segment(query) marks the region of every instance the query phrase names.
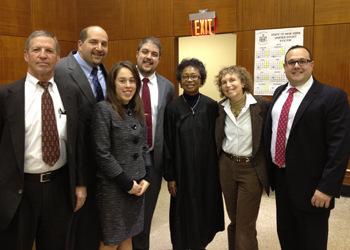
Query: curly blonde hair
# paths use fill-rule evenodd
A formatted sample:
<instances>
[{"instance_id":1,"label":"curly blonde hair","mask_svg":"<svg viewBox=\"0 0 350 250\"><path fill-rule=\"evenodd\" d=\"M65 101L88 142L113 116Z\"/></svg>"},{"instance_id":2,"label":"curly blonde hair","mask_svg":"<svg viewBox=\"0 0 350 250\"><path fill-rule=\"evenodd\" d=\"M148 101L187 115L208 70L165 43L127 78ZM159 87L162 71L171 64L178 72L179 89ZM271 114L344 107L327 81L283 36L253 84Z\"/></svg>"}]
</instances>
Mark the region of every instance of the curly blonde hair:
<instances>
[{"instance_id":1,"label":"curly blonde hair","mask_svg":"<svg viewBox=\"0 0 350 250\"><path fill-rule=\"evenodd\" d=\"M253 86L253 82L250 73L243 67L234 65L232 66L226 67L220 70L218 74L218 75L215 76L215 85L217 85L220 95L221 98L225 97L221 87L222 85L222 78L228 74L235 74L240 80L244 86L243 91L251 93Z\"/></svg>"}]
</instances>

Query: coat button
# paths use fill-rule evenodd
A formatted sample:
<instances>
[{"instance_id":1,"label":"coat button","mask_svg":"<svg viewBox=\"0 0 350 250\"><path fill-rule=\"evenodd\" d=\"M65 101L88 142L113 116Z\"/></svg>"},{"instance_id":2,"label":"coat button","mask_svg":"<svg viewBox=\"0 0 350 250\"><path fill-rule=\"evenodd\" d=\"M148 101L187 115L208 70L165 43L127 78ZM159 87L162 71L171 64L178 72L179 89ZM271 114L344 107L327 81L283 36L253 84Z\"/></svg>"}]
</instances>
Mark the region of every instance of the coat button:
<instances>
[{"instance_id":1,"label":"coat button","mask_svg":"<svg viewBox=\"0 0 350 250\"><path fill-rule=\"evenodd\" d=\"M137 144L139 142L139 138L134 138L133 141L134 144Z\"/></svg>"},{"instance_id":2,"label":"coat button","mask_svg":"<svg viewBox=\"0 0 350 250\"><path fill-rule=\"evenodd\" d=\"M132 129L136 130L137 128L136 124L135 123L132 127Z\"/></svg>"},{"instance_id":3,"label":"coat button","mask_svg":"<svg viewBox=\"0 0 350 250\"><path fill-rule=\"evenodd\" d=\"M132 156L135 161L138 157L138 153L136 153Z\"/></svg>"},{"instance_id":4,"label":"coat button","mask_svg":"<svg viewBox=\"0 0 350 250\"><path fill-rule=\"evenodd\" d=\"M17 192L20 194L24 193L23 192L23 190L21 189Z\"/></svg>"}]
</instances>

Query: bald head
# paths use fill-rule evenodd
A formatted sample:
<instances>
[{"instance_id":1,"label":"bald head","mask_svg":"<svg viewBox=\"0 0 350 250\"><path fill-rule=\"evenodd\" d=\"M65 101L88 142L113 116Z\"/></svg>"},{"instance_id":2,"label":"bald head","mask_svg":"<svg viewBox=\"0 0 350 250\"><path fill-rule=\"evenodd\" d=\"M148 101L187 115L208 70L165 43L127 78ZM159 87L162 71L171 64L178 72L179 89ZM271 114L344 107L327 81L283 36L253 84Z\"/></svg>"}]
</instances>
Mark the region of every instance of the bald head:
<instances>
[{"instance_id":1,"label":"bald head","mask_svg":"<svg viewBox=\"0 0 350 250\"><path fill-rule=\"evenodd\" d=\"M100 65L103 61L107 55L108 51L108 36L105 30L98 26L91 26L86 28L81 31L78 43L78 50L80 57L92 67L96 67Z\"/></svg>"}]
</instances>

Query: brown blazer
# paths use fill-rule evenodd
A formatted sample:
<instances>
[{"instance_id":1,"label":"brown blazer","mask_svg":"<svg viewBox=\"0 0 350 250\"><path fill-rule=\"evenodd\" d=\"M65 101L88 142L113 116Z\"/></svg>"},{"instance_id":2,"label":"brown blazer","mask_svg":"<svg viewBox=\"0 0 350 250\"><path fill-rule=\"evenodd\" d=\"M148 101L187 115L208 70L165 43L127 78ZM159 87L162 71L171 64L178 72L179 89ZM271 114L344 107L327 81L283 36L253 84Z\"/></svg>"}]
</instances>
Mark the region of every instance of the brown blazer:
<instances>
[{"instance_id":1,"label":"brown blazer","mask_svg":"<svg viewBox=\"0 0 350 250\"><path fill-rule=\"evenodd\" d=\"M263 186L267 194L269 195L269 186L267 173L266 166L264 146L263 136L264 126L266 118L270 103L270 100L267 99L260 96L253 96L258 103L250 105L250 109L252 126L252 137L253 135L252 144L253 148L252 153L252 160L254 167ZM219 158L222 151L222 142L225 137L224 127L225 125L226 113L223 108L222 103L228 99L226 98L218 102L219 108L219 116L216 121L216 125L215 134L218 153Z\"/></svg>"}]
</instances>

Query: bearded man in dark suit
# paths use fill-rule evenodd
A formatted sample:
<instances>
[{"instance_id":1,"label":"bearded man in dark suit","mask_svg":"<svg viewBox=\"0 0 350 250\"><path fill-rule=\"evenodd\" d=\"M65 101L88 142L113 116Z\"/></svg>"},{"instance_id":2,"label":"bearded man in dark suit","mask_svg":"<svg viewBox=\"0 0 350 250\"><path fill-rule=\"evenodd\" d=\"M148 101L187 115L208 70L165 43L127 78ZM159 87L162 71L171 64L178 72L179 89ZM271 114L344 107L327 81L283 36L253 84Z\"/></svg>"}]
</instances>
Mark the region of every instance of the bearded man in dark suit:
<instances>
[{"instance_id":1,"label":"bearded man in dark suit","mask_svg":"<svg viewBox=\"0 0 350 250\"><path fill-rule=\"evenodd\" d=\"M145 111L146 121L147 121L147 116L151 116L152 124L150 125L147 123L148 127L149 145L153 167L152 179L151 184L145 193L145 211L144 230L138 235L133 238L133 250L146 250L150 249L150 244L149 240L150 236L151 224L158 197L160 191L164 167L163 166L163 156L164 134L163 130L164 116L164 112L167 105L174 97L174 85L168 80L162 76L155 72L161 59L162 48L159 39L152 37L147 37L142 40L139 45L136 53L137 67L140 74L140 78L144 84L140 93L142 97L145 84L149 87L151 110L150 114ZM146 79L148 83L144 83Z\"/></svg>"}]
</instances>

